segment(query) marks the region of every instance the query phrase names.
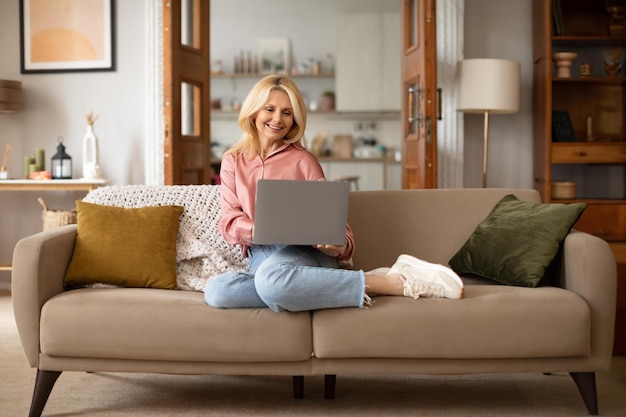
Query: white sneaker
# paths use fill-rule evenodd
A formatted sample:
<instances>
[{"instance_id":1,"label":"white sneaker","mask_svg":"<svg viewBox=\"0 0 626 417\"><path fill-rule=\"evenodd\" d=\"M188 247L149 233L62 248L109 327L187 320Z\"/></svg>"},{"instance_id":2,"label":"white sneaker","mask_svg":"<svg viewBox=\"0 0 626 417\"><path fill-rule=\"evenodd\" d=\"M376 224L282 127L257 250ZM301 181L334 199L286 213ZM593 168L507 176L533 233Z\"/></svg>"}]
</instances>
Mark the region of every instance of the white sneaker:
<instances>
[{"instance_id":1,"label":"white sneaker","mask_svg":"<svg viewBox=\"0 0 626 417\"><path fill-rule=\"evenodd\" d=\"M389 272L391 268L387 267L380 267L363 273L368 274L383 275L387 275Z\"/></svg>"},{"instance_id":2,"label":"white sneaker","mask_svg":"<svg viewBox=\"0 0 626 417\"><path fill-rule=\"evenodd\" d=\"M439 264L435 264L424 261L409 255L400 255L397 261L391 268L389 273L399 273L404 279L404 295L416 299L421 297L428 298L440 298L461 299L464 295L464 284L458 275L448 267Z\"/></svg>"}]
</instances>

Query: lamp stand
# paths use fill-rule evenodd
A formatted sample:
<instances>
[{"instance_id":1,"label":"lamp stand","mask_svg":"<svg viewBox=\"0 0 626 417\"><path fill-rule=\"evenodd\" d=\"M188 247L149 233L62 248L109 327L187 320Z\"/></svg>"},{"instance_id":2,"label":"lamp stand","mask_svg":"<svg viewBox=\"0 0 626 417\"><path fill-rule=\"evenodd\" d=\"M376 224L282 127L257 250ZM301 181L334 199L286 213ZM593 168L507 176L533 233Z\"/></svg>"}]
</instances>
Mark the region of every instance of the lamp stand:
<instances>
[{"instance_id":1,"label":"lamp stand","mask_svg":"<svg viewBox=\"0 0 626 417\"><path fill-rule=\"evenodd\" d=\"M459 62L457 78L458 89L457 94L457 111L476 114L484 113L483 178L483 188L487 188L487 165L488 157L489 113L496 114L507 114L519 112L519 98L521 66L519 62L497 59L467 59Z\"/></svg>"},{"instance_id":2,"label":"lamp stand","mask_svg":"<svg viewBox=\"0 0 626 417\"><path fill-rule=\"evenodd\" d=\"M483 161L483 188L487 188L487 166L488 144L488 140L489 118L489 111L485 109L484 114L484 138Z\"/></svg>"}]
</instances>

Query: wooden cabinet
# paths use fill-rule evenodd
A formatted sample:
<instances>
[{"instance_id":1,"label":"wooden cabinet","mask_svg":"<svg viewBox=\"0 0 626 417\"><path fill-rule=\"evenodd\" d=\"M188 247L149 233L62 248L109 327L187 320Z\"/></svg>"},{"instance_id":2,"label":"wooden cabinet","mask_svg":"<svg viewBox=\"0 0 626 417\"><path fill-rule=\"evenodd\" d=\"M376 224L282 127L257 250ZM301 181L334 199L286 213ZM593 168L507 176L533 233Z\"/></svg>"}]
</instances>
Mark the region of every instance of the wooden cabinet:
<instances>
[{"instance_id":1,"label":"wooden cabinet","mask_svg":"<svg viewBox=\"0 0 626 417\"><path fill-rule=\"evenodd\" d=\"M400 92L401 82L400 60L401 56L401 24L399 13L366 13L362 14L341 14L337 18L336 73L336 106L338 111L399 111L401 106Z\"/></svg>"},{"instance_id":2,"label":"wooden cabinet","mask_svg":"<svg viewBox=\"0 0 626 417\"><path fill-rule=\"evenodd\" d=\"M346 158L320 157L320 163L328 180L336 180L343 177L357 177L355 185L352 189L361 191L382 190L396 190L401 189L401 179L400 166L399 162L389 160L385 158Z\"/></svg>"},{"instance_id":3,"label":"wooden cabinet","mask_svg":"<svg viewBox=\"0 0 626 417\"><path fill-rule=\"evenodd\" d=\"M610 243L618 263L618 282L615 354L626 354L626 191L626 138L624 126L626 101L625 53L626 49L626 21L611 14L604 1L566 0L533 0L533 39L534 179L534 186L541 194L545 202L562 202L585 201L589 205L574 228L602 237ZM553 199L553 181L574 181L578 187L575 197L569 200ZM558 75L553 54L558 52L573 52L577 54L570 69ZM553 119L553 111L566 112L571 122L569 129L563 129L561 124ZM617 59L613 68L611 59Z\"/></svg>"},{"instance_id":4,"label":"wooden cabinet","mask_svg":"<svg viewBox=\"0 0 626 417\"><path fill-rule=\"evenodd\" d=\"M596 142L579 143L551 143L552 152L551 159L552 164L622 164L626 163L626 142L606 142L602 143Z\"/></svg>"}]
</instances>

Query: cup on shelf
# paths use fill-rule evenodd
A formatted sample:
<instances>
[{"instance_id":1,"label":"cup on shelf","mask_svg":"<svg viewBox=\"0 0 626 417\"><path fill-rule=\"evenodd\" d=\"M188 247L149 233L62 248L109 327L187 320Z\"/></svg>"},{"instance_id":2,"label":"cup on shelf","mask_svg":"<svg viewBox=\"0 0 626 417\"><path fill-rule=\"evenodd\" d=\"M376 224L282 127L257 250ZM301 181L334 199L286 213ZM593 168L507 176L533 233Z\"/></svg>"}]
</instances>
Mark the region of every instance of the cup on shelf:
<instances>
[{"instance_id":1,"label":"cup on shelf","mask_svg":"<svg viewBox=\"0 0 626 417\"><path fill-rule=\"evenodd\" d=\"M593 69L592 65L588 64L583 64L581 65L580 66L580 76L583 77L591 77L593 74Z\"/></svg>"}]
</instances>

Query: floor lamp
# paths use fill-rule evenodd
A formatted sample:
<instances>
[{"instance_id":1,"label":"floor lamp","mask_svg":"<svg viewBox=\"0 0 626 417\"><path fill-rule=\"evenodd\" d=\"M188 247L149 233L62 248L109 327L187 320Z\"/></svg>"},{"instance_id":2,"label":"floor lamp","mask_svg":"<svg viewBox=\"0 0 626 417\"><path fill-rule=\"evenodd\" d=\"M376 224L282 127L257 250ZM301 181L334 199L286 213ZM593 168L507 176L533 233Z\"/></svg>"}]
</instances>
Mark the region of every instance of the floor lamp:
<instances>
[{"instance_id":1,"label":"floor lamp","mask_svg":"<svg viewBox=\"0 0 626 417\"><path fill-rule=\"evenodd\" d=\"M460 62L457 73L457 110L466 113L484 114L483 175L483 188L487 187L487 165L488 143L489 114L500 114L515 113L519 111L519 90L521 66L519 62L497 59L468 59Z\"/></svg>"}]
</instances>

